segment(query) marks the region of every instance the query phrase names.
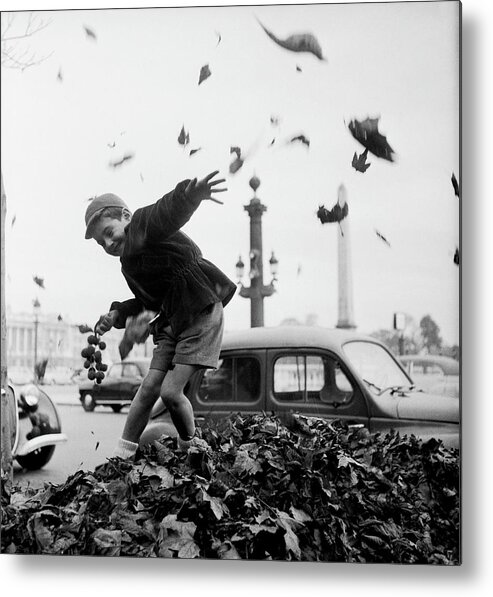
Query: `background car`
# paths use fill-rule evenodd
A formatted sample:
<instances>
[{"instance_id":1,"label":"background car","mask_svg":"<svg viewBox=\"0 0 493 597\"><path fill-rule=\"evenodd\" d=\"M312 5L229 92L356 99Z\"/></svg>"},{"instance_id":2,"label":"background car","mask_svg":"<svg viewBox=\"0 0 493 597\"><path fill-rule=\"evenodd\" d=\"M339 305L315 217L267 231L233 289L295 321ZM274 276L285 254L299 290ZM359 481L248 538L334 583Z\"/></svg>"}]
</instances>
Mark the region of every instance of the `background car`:
<instances>
[{"instance_id":1,"label":"background car","mask_svg":"<svg viewBox=\"0 0 493 597\"><path fill-rule=\"evenodd\" d=\"M132 401L144 377L149 370L150 358L142 358L115 363L110 366L105 374L105 378L100 385L89 380L83 382L79 384L79 396L83 409L89 412L94 410L99 405L110 406L114 412L120 412L123 406L128 406Z\"/></svg>"},{"instance_id":2,"label":"background car","mask_svg":"<svg viewBox=\"0 0 493 597\"><path fill-rule=\"evenodd\" d=\"M459 447L459 401L450 397L432 395L415 389L414 383L397 360L384 345L373 338L348 330L298 326L280 326L271 328L254 328L225 334L218 368L198 370L192 377L185 391L193 406L195 416L199 423L209 418L222 418L234 412L246 414L273 412L287 425L298 415L328 419L340 419L353 428L366 427L371 433L384 432L395 428L403 434L413 434L425 440L434 437L442 439L447 446ZM148 443L163 434L177 435L162 401L158 401L153 409L151 420L141 439L141 444Z\"/></svg>"},{"instance_id":3,"label":"background car","mask_svg":"<svg viewBox=\"0 0 493 597\"><path fill-rule=\"evenodd\" d=\"M460 390L460 366L458 361L449 357L438 355L404 355L399 357L409 375L415 383L417 387L431 393L441 395L450 396L458 398Z\"/></svg>"}]
</instances>

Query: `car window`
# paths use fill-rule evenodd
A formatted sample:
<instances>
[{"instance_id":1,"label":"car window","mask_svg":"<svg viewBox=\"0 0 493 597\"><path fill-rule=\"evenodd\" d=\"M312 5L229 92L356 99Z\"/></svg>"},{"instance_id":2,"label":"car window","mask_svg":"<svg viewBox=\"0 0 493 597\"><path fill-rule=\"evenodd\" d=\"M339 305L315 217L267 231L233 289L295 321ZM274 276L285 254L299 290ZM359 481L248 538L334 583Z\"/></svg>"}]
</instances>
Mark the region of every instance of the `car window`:
<instances>
[{"instance_id":1,"label":"car window","mask_svg":"<svg viewBox=\"0 0 493 597\"><path fill-rule=\"evenodd\" d=\"M123 371L123 375L126 377L131 377L133 378L141 376L140 370L139 369L136 364L131 363L127 363L124 368Z\"/></svg>"},{"instance_id":2,"label":"car window","mask_svg":"<svg viewBox=\"0 0 493 597\"><path fill-rule=\"evenodd\" d=\"M352 365L363 380L367 383L371 390L376 392L377 394L389 387L402 387L409 386L409 381L387 350L381 346L375 343L366 341L350 341L344 344L343 349Z\"/></svg>"},{"instance_id":3,"label":"car window","mask_svg":"<svg viewBox=\"0 0 493 597\"><path fill-rule=\"evenodd\" d=\"M122 370L123 368L121 364L115 364L108 370L107 377L115 378L117 377L121 377L122 375Z\"/></svg>"},{"instance_id":4,"label":"car window","mask_svg":"<svg viewBox=\"0 0 493 597\"><path fill-rule=\"evenodd\" d=\"M297 355L281 356L274 363L273 389L274 395L278 400L302 402L348 402L353 394L353 386L343 371L339 362L334 358L326 356L312 355Z\"/></svg>"},{"instance_id":5,"label":"car window","mask_svg":"<svg viewBox=\"0 0 493 597\"><path fill-rule=\"evenodd\" d=\"M218 368L214 370L210 369L205 370L198 392L200 399L209 402L237 402L254 401L260 396L260 364L256 358L250 357L227 357L220 360Z\"/></svg>"},{"instance_id":6,"label":"car window","mask_svg":"<svg viewBox=\"0 0 493 597\"><path fill-rule=\"evenodd\" d=\"M259 361L255 358L249 357L239 357L234 359L235 363L235 376L236 382L235 391L235 399L237 402L257 400L260 395L260 381L261 377Z\"/></svg>"}]
</instances>

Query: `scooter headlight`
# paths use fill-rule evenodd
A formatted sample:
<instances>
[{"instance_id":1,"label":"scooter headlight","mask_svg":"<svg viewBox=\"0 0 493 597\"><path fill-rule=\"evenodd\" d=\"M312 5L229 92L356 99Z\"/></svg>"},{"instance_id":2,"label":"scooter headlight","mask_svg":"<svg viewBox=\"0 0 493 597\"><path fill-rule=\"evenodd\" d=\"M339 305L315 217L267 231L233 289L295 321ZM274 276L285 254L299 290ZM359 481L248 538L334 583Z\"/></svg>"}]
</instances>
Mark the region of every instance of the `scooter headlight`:
<instances>
[{"instance_id":1,"label":"scooter headlight","mask_svg":"<svg viewBox=\"0 0 493 597\"><path fill-rule=\"evenodd\" d=\"M36 386L31 384L32 385L25 386L22 390L20 394L21 399L24 404L31 410L35 410L38 405L39 401L39 392Z\"/></svg>"}]
</instances>

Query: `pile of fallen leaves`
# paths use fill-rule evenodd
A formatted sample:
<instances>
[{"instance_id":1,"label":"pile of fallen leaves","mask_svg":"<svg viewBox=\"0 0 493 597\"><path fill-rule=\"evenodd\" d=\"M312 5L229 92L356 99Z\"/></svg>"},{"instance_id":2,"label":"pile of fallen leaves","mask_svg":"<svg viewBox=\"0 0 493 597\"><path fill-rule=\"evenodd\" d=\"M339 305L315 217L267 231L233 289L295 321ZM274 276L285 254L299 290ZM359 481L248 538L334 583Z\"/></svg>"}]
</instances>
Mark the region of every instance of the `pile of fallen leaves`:
<instances>
[{"instance_id":1,"label":"pile of fallen leaves","mask_svg":"<svg viewBox=\"0 0 493 597\"><path fill-rule=\"evenodd\" d=\"M393 433L371 437L366 430L352 430L341 423L300 419L288 430L276 417L257 415L244 417L237 415L202 429L202 438L189 453L177 453L174 439L164 438L138 455L135 462L111 459L92 472L77 471L62 485L47 484L41 490L15 488L2 502L2 552L11 553L78 554L110 556L291 560L307 561L459 564L459 455L433 439L427 442Z\"/></svg>"}]
</instances>

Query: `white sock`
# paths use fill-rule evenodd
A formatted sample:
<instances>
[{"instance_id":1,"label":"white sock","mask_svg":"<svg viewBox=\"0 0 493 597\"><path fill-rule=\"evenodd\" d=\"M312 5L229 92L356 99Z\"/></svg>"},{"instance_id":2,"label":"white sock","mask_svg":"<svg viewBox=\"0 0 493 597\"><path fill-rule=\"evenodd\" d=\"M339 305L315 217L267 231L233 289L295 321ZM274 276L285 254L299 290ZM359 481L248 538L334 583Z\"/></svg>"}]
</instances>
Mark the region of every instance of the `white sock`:
<instances>
[{"instance_id":1,"label":"white sock","mask_svg":"<svg viewBox=\"0 0 493 597\"><path fill-rule=\"evenodd\" d=\"M127 459L132 458L135 454L138 447L138 443L131 442L131 441L120 438L118 441L117 446L114 451L112 457L118 457L123 459Z\"/></svg>"}]
</instances>

